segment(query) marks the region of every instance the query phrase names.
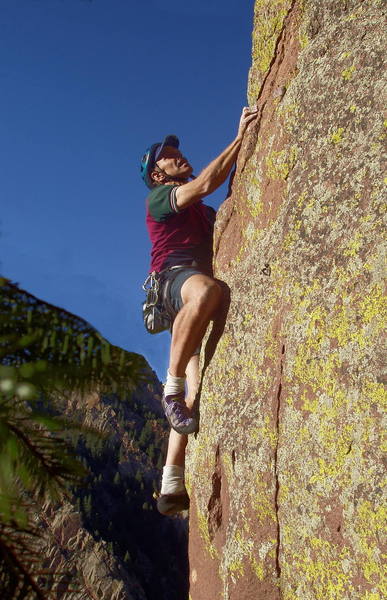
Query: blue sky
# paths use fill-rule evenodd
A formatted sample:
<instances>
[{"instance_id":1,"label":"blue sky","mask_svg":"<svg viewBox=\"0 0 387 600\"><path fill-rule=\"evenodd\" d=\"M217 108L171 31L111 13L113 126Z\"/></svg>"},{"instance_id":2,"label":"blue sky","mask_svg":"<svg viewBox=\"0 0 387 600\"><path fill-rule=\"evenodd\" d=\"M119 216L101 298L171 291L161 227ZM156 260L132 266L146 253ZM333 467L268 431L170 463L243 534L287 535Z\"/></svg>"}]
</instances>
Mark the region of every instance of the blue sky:
<instances>
[{"instance_id":1,"label":"blue sky","mask_svg":"<svg viewBox=\"0 0 387 600\"><path fill-rule=\"evenodd\" d=\"M1 273L35 295L85 318L113 343L144 355L160 377L164 377L168 361L169 333L151 336L145 332L141 319L142 283L148 271L150 247L144 222L144 203L146 189L139 176L139 161L147 146L172 132L180 137L182 148L197 173L230 142L235 134L242 106L246 104L247 75L251 60L251 39L253 0L197 0L190 2L162 0L0 0L0 247ZM226 195L224 186L206 200L217 209Z\"/></svg>"}]
</instances>

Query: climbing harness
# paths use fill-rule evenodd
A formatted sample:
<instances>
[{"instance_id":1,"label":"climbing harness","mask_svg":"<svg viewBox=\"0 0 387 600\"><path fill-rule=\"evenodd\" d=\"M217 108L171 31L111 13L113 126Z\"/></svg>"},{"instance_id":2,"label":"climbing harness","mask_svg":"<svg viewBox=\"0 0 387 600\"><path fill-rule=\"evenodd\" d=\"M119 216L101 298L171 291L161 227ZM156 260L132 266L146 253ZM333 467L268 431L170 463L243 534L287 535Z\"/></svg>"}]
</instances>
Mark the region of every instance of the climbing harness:
<instances>
[{"instance_id":1,"label":"climbing harness","mask_svg":"<svg viewBox=\"0 0 387 600\"><path fill-rule=\"evenodd\" d=\"M147 331L152 334L156 334L171 328L171 317L164 307L162 301L160 294L160 274L154 271L147 278L141 288L146 292L146 299L142 306L143 318L144 324Z\"/></svg>"},{"instance_id":2,"label":"climbing harness","mask_svg":"<svg viewBox=\"0 0 387 600\"><path fill-rule=\"evenodd\" d=\"M146 292L146 298L142 306L143 319L146 330L152 334L156 334L166 330L171 330L173 322L176 316L177 312L171 302L169 296L170 287L175 277L166 277L166 273L175 272L175 276L178 274L178 270L183 269L197 269L197 263L193 260L191 264L179 265L168 267L159 272L154 271L149 274L141 288Z\"/></svg>"}]
</instances>

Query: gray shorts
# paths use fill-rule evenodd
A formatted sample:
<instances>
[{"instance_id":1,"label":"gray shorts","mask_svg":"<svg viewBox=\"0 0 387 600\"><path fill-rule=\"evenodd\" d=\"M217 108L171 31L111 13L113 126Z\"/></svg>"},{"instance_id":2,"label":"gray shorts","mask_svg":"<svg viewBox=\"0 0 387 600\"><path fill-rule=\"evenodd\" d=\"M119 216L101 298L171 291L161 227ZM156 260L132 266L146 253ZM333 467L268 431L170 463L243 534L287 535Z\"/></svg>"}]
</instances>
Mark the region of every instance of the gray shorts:
<instances>
[{"instance_id":1,"label":"gray shorts","mask_svg":"<svg viewBox=\"0 0 387 600\"><path fill-rule=\"evenodd\" d=\"M193 275L198 274L204 275L203 271L201 271L194 267L188 267L185 269L178 269L169 271L164 275L163 280L165 281L170 278L171 282L169 292L169 300L177 314L183 306L183 302L181 294L181 290L183 285L187 279ZM193 355L200 354L201 345L194 351Z\"/></svg>"},{"instance_id":2,"label":"gray shorts","mask_svg":"<svg viewBox=\"0 0 387 600\"><path fill-rule=\"evenodd\" d=\"M177 273L173 270L168 273L168 278L172 279L169 292L169 298L172 305L177 313L183 306L183 302L181 294L181 290L184 283L188 279L193 275L198 274L202 274L204 273L193 267L192 267L185 269L176 269Z\"/></svg>"}]
</instances>

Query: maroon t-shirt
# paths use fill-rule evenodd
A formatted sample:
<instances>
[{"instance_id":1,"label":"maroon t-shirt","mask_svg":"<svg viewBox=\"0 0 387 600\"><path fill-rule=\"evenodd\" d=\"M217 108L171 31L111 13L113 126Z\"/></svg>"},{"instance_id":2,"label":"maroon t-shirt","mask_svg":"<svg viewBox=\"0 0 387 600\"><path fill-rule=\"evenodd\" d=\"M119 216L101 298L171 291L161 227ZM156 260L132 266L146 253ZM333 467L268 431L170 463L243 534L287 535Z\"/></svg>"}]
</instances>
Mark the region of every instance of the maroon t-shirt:
<instances>
[{"instance_id":1,"label":"maroon t-shirt","mask_svg":"<svg viewBox=\"0 0 387 600\"><path fill-rule=\"evenodd\" d=\"M199 269L207 273L212 274L212 254L213 225L215 218L215 210L205 205L201 201L179 210L176 204L175 192L178 186L173 185L160 185L152 189L146 200L146 222L152 246L150 272L154 271L158 272L170 266L186 264L190 264L195 260Z\"/></svg>"}]
</instances>

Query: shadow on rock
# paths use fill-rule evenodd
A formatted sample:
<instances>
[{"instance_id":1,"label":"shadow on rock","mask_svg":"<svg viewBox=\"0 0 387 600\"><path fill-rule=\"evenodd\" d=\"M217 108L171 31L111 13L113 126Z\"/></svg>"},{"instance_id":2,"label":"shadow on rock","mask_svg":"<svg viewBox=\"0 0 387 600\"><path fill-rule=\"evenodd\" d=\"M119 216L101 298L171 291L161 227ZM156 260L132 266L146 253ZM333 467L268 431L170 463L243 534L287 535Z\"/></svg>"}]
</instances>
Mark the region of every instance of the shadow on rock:
<instances>
[{"instance_id":1,"label":"shadow on rock","mask_svg":"<svg viewBox=\"0 0 387 600\"><path fill-rule=\"evenodd\" d=\"M231 300L231 292L229 286L224 282L216 278L217 283L221 286L223 294L222 299L222 303L212 323L212 328L207 340L204 351L204 361L201 375L201 379L195 401L195 408L200 416L200 401L203 384L206 372L215 353L219 341L224 331Z\"/></svg>"}]
</instances>

